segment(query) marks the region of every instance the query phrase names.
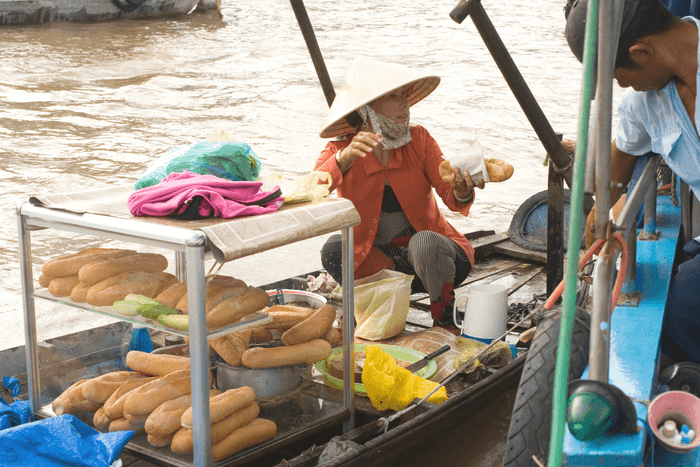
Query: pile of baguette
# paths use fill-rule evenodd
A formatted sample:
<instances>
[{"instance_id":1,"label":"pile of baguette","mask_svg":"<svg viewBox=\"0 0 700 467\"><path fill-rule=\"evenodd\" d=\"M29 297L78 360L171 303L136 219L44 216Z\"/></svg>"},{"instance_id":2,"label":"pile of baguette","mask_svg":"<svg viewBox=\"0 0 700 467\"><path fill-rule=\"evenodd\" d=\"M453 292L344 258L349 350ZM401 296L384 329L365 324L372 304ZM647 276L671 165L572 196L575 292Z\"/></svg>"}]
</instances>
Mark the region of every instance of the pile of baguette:
<instances>
[{"instance_id":1,"label":"pile of baguette","mask_svg":"<svg viewBox=\"0 0 700 467\"><path fill-rule=\"evenodd\" d=\"M212 341L212 347L226 361L233 366L243 365L255 369L321 361L329 356L333 346L341 345L342 335L333 325L336 318L336 309L329 303L316 310L303 307L279 305L272 306L265 311L273 318L272 322L260 328L234 333ZM264 340L269 332L269 341L273 338L272 330L282 332L280 340L283 346L262 347L248 347L254 332L261 335Z\"/></svg>"},{"instance_id":2,"label":"pile of baguette","mask_svg":"<svg viewBox=\"0 0 700 467\"><path fill-rule=\"evenodd\" d=\"M153 298L178 281L174 275L164 272L168 265L167 258L161 254L149 253L139 253L133 250L119 249L90 248L71 255L62 256L49 261L43 265L41 274L38 280L40 286L47 287L49 292L55 297L69 297L73 301L79 303L87 303L93 306L111 306L115 301L122 300L129 294L138 294Z\"/></svg>"},{"instance_id":3,"label":"pile of baguette","mask_svg":"<svg viewBox=\"0 0 700 467\"><path fill-rule=\"evenodd\" d=\"M169 447L174 453L187 454L193 452L193 439L189 358L180 356L129 351L125 360L130 371L116 371L97 377L76 382L53 401L52 408L57 415L85 412L94 412L93 421L95 428L105 431L133 430L138 434L146 433L149 444L158 447ZM261 443L275 436L277 428L275 422L257 417L260 411L253 389L247 386L222 392L212 388L209 392L212 460L221 460L253 445ZM210 373L210 386L213 378Z\"/></svg>"}]
</instances>

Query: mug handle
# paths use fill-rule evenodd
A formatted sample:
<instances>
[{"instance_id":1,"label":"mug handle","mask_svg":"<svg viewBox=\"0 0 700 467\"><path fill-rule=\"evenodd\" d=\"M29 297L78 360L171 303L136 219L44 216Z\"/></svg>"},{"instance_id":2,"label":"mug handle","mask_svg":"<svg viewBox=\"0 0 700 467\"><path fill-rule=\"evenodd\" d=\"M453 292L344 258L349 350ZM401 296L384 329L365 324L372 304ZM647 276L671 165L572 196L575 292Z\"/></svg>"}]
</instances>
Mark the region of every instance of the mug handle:
<instances>
[{"instance_id":1,"label":"mug handle","mask_svg":"<svg viewBox=\"0 0 700 467\"><path fill-rule=\"evenodd\" d=\"M461 329L463 326L464 321L460 324L457 320L457 312L459 301L462 299L467 300L467 294L463 294L455 298L455 302L453 308L453 320L456 325Z\"/></svg>"}]
</instances>

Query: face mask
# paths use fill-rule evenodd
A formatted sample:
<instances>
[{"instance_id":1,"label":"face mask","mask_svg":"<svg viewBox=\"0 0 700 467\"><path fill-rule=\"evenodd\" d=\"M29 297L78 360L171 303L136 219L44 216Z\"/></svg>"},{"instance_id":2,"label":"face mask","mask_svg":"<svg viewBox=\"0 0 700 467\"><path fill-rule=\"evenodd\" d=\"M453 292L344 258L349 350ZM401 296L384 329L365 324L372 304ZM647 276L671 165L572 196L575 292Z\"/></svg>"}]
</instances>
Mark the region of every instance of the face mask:
<instances>
[{"instance_id":1,"label":"face mask","mask_svg":"<svg viewBox=\"0 0 700 467\"><path fill-rule=\"evenodd\" d=\"M369 119L372 125L374 132L382 135L382 144L385 149L394 149L408 144L412 139L410 133L409 123L404 124L398 123L382 115L375 112L366 104L359 110L365 120Z\"/></svg>"}]
</instances>

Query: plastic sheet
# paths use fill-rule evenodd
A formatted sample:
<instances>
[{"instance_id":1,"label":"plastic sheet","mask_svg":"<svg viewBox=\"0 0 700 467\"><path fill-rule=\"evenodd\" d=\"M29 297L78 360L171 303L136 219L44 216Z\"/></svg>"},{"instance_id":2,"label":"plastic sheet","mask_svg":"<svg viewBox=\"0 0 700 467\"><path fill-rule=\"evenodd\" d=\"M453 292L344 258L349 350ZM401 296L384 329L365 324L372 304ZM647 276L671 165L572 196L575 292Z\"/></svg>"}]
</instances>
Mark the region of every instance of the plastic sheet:
<instances>
[{"instance_id":1,"label":"plastic sheet","mask_svg":"<svg viewBox=\"0 0 700 467\"><path fill-rule=\"evenodd\" d=\"M64 415L21 425L0 432L0 449L2 453L0 464L5 467L109 467L118 459L125 445L134 435L135 431L122 431L110 433L101 433L88 426L72 415Z\"/></svg>"},{"instance_id":2,"label":"plastic sheet","mask_svg":"<svg viewBox=\"0 0 700 467\"><path fill-rule=\"evenodd\" d=\"M367 340L376 341L391 338L401 333L404 329L410 304L411 284L414 276L405 274L395 271L385 269L371 276L355 281L354 294L354 314L357 324L354 336Z\"/></svg>"},{"instance_id":3,"label":"plastic sheet","mask_svg":"<svg viewBox=\"0 0 700 467\"><path fill-rule=\"evenodd\" d=\"M397 365L396 360L378 346L374 345L367 345L365 363L362 375L362 382L373 406L379 410L401 410L406 407L416 398L421 399L437 387L438 383L422 378ZM439 405L447 399L446 387L442 387L426 401Z\"/></svg>"}]
</instances>

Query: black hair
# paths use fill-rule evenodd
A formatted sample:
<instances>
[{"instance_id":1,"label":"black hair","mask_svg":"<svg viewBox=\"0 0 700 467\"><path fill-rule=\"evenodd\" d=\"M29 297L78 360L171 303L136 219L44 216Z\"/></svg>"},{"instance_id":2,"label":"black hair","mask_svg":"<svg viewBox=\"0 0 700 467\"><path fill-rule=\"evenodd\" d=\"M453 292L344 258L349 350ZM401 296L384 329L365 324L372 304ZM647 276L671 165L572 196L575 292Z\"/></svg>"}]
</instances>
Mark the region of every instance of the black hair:
<instances>
[{"instance_id":1,"label":"black hair","mask_svg":"<svg viewBox=\"0 0 700 467\"><path fill-rule=\"evenodd\" d=\"M623 26L619 40L615 64L615 68L629 68L634 66L629 53L629 48L637 41L647 36L657 35L668 31L673 25L678 17L671 13L663 3L659 0L631 0L634 2L638 1L639 3L637 10L629 20L629 25L625 28L625 18L623 18Z\"/></svg>"},{"instance_id":2,"label":"black hair","mask_svg":"<svg viewBox=\"0 0 700 467\"><path fill-rule=\"evenodd\" d=\"M634 66L629 54L629 48L637 41L644 37L662 33L670 29L678 18L659 0L624 0L623 15L620 34L614 68L624 67L629 68ZM572 51L579 61L582 62L588 0L570 0L565 9L565 14L567 18L566 33L566 39Z\"/></svg>"}]
</instances>

